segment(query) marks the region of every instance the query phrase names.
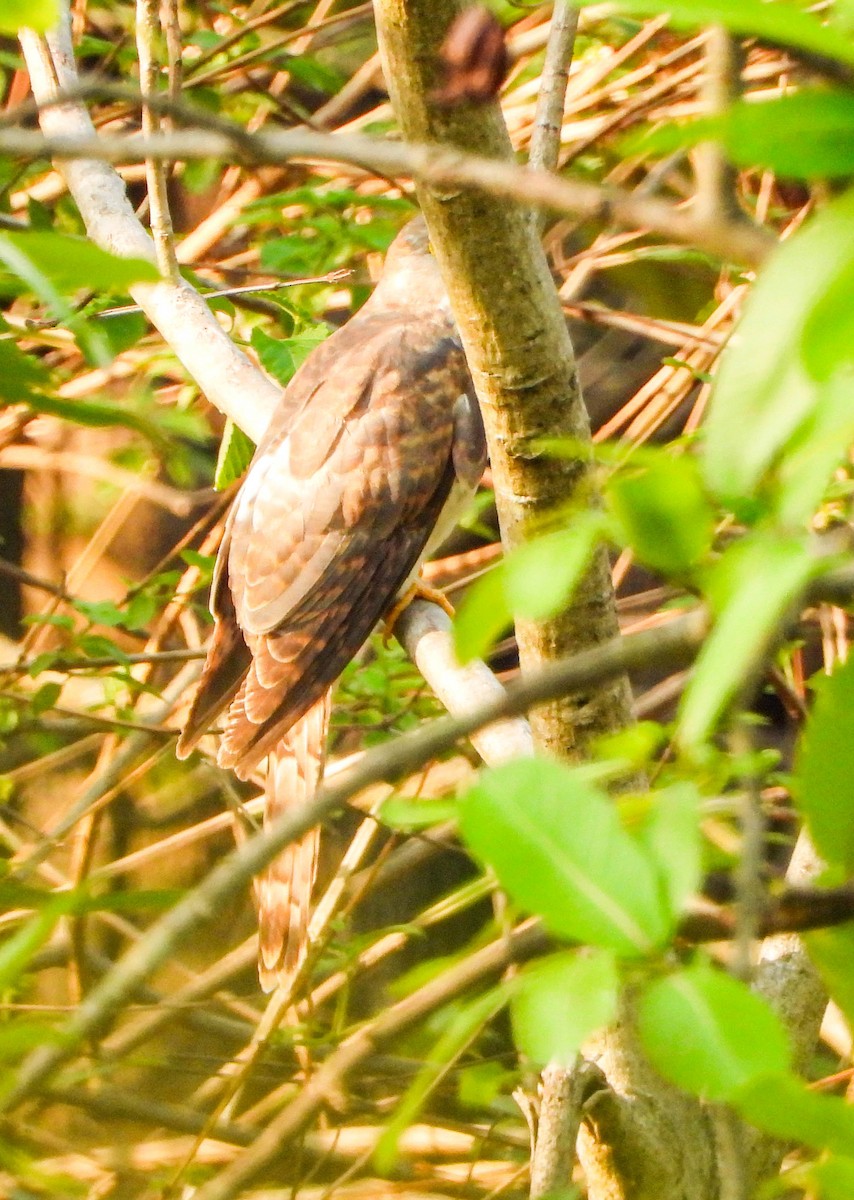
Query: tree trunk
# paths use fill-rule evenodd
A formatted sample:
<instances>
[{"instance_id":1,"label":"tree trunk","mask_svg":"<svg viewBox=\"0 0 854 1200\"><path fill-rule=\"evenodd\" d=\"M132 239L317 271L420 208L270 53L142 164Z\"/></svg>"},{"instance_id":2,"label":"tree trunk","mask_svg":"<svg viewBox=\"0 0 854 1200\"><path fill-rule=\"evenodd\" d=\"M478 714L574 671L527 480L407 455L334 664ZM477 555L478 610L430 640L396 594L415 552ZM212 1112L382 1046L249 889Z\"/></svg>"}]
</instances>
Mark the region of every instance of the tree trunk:
<instances>
[{"instance_id":1,"label":"tree trunk","mask_svg":"<svg viewBox=\"0 0 854 1200\"><path fill-rule=\"evenodd\" d=\"M470 191L441 192L422 184L417 193L446 282L484 415L503 542L508 549L531 537L571 502L596 503L590 465L590 432L564 316L530 212L505 200ZM509 139L498 104L465 105L450 109L433 106L428 99L439 82L438 50L445 32L462 7L454 0L376 0L376 20L392 100L404 137L413 142L438 142L496 158L513 158ZM517 622L522 670L614 637L618 630L607 555L601 551L567 611L544 623ZM631 718L631 695L625 679L583 695L544 704L532 717L539 748L565 757L579 754L590 737L623 727ZM557 437L577 448L577 456L556 458L543 452L540 439Z\"/></svg>"}]
</instances>

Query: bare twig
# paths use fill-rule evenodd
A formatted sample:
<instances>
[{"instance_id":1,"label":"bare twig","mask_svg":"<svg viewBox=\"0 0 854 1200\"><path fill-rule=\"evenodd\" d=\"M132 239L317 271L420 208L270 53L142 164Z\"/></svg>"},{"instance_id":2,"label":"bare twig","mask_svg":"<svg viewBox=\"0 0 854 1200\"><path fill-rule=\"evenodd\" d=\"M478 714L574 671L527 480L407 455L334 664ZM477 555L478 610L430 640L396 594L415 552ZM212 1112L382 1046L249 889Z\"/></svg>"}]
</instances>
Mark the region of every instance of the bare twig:
<instances>
[{"instance_id":1,"label":"bare twig","mask_svg":"<svg viewBox=\"0 0 854 1200\"><path fill-rule=\"evenodd\" d=\"M563 0L555 0L554 8L537 103L529 154L530 169L541 171L553 171L557 165L560 147L563 112L570 66L572 59L579 14L579 10Z\"/></svg>"},{"instance_id":2,"label":"bare twig","mask_svg":"<svg viewBox=\"0 0 854 1200\"><path fill-rule=\"evenodd\" d=\"M180 279L177 260L175 256L172 224L167 193L168 162L148 159L145 164L148 190L149 217L157 264L163 277L176 285ZM143 97L142 116L142 132L148 136L158 131L160 122L146 98L157 93L160 74L157 51L160 28L158 16L159 0L136 0L136 36L140 75L140 84Z\"/></svg>"},{"instance_id":3,"label":"bare twig","mask_svg":"<svg viewBox=\"0 0 854 1200\"><path fill-rule=\"evenodd\" d=\"M438 186L468 186L535 207L635 228L640 227L731 261L755 266L762 262L776 243L767 232L746 222L702 221L689 208L652 197L527 170L507 162L466 154L438 146L385 142L362 135L336 135L304 130L264 131L248 135L236 125L232 136L204 129L145 136L132 134L119 137L51 128L46 134L17 129L0 130L0 154L25 159L52 157L72 164L76 161L123 163L157 158L190 161L208 159L277 164L292 161L346 162L369 168L383 176L411 178ZM134 253L147 257L146 244L135 238Z\"/></svg>"},{"instance_id":4,"label":"bare twig","mask_svg":"<svg viewBox=\"0 0 854 1200\"><path fill-rule=\"evenodd\" d=\"M737 222L746 216L739 207L737 199L737 171L727 158L719 142L710 141L700 145L696 152L697 191L695 205L699 217L714 221L721 218ZM715 25L708 30L705 51L705 76L703 91L708 113L712 116L719 116L739 97L742 54L739 44L726 28Z\"/></svg>"}]
</instances>

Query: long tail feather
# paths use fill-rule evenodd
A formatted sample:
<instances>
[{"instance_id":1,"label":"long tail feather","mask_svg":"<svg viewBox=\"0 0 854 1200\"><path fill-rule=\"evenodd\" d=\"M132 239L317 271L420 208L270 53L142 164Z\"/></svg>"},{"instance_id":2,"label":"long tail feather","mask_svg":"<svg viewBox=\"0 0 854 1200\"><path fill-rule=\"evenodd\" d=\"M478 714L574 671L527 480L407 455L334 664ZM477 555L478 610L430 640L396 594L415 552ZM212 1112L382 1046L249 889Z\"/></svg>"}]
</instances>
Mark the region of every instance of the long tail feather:
<instances>
[{"instance_id":1,"label":"long tail feather","mask_svg":"<svg viewBox=\"0 0 854 1200\"><path fill-rule=\"evenodd\" d=\"M263 991L268 992L291 979L306 954L311 894L317 870L320 830L312 829L303 839L287 847L270 865L257 882L259 914L259 977ZM300 807L310 801L319 786L323 774L331 697L328 692L288 732L268 758L266 781L265 827L288 809Z\"/></svg>"}]
</instances>

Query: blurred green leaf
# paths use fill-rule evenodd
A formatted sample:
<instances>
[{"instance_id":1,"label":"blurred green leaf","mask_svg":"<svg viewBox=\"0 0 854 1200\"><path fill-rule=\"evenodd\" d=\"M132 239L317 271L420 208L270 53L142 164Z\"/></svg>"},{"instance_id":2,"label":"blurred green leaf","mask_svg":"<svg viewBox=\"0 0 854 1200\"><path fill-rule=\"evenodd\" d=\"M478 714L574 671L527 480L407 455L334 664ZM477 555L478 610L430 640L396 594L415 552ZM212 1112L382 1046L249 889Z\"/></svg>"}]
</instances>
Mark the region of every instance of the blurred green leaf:
<instances>
[{"instance_id":1,"label":"blurred green leaf","mask_svg":"<svg viewBox=\"0 0 854 1200\"><path fill-rule=\"evenodd\" d=\"M158 603L154 596L146 591L142 591L132 596L125 608L125 625L128 629L137 630L143 630L154 617L158 609Z\"/></svg>"},{"instance_id":2,"label":"blurred green leaf","mask_svg":"<svg viewBox=\"0 0 854 1200\"><path fill-rule=\"evenodd\" d=\"M74 607L89 620L94 623L113 628L125 625L125 613L118 605L109 600L97 601L90 601L78 600L74 602Z\"/></svg>"},{"instance_id":3,"label":"blurred green leaf","mask_svg":"<svg viewBox=\"0 0 854 1200\"><path fill-rule=\"evenodd\" d=\"M807 547L806 538L783 536L773 529L764 529L730 546L706 577L707 589L718 618L700 653L680 707L677 736L684 745L695 745L710 737L727 707L748 685L778 632L781 618L819 568Z\"/></svg>"},{"instance_id":4,"label":"blurred green leaf","mask_svg":"<svg viewBox=\"0 0 854 1200\"><path fill-rule=\"evenodd\" d=\"M829 278L828 285L806 317L801 338L801 350L805 367L816 381L825 382L841 369L850 371L854 364L854 353L851 340L854 336L854 316L852 312L851 297L854 292L854 254Z\"/></svg>"},{"instance_id":5,"label":"blurred green leaf","mask_svg":"<svg viewBox=\"0 0 854 1200\"><path fill-rule=\"evenodd\" d=\"M785 454L776 471L775 490L775 518L781 526L791 528L801 524L815 512L828 490L828 481L845 456L846 450L854 441L854 405L850 402L854 385L854 370L844 369L829 379L816 385L816 403L787 445Z\"/></svg>"},{"instance_id":6,"label":"blurred green leaf","mask_svg":"<svg viewBox=\"0 0 854 1200\"><path fill-rule=\"evenodd\" d=\"M651 984L641 996L638 1009L638 1031L645 1052L662 1077L691 1093L710 1100L731 1101L738 1091L758 1077L788 1070L790 1052L784 1027L766 1002L738 981L702 961Z\"/></svg>"},{"instance_id":7,"label":"blurred green leaf","mask_svg":"<svg viewBox=\"0 0 854 1200\"><path fill-rule=\"evenodd\" d=\"M594 1032L610 1023L617 1014L619 979L613 954L603 949L584 953L561 953L550 956L526 968L513 980L511 1008L515 1042L535 1065L559 1064L568 1068L572 1065L584 1041Z\"/></svg>"},{"instance_id":8,"label":"blurred green leaf","mask_svg":"<svg viewBox=\"0 0 854 1200\"><path fill-rule=\"evenodd\" d=\"M36 231L9 232L0 232L0 244L14 247L39 269L59 292L72 293L79 290L122 293L134 282L155 282L160 278L157 268L150 262L143 259L118 257L103 250L87 239L54 232Z\"/></svg>"},{"instance_id":9,"label":"blurred green leaf","mask_svg":"<svg viewBox=\"0 0 854 1200\"><path fill-rule=\"evenodd\" d=\"M815 964L831 997L840 1008L845 1017L850 1029L854 1029L854 922L807 932L802 937L810 957Z\"/></svg>"},{"instance_id":10,"label":"blurred green leaf","mask_svg":"<svg viewBox=\"0 0 854 1200\"><path fill-rule=\"evenodd\" d=\"M3 0L0 4L0 34L16 34L20 28L28 28L40 33L48 32L57 23L59 12L57 0Z\"/></svg>"},{"instance_id":11,"label":"blurred green leaf","mask_svg":"<svg viewBox=\"0 0 854 1200\"><path fill-rule=\"evenodd\" d=\"M59 682L50 681L42 685L33 695L31 703L31 710L34 715L38 716L54 707L61 695L62 686Z\"/></svg>"},{"instance_id":12,"label":"blurred green leaf","mask_svg":"<svg viewBox=\"0 0 854 1200\"><path fill-rule=\"evenodd\" d=\"M346 80L342 75L321 62L317 58L306 55L288 55L286 61L287 71L301 83L320 92L330 94L337 92Z\"/></svg>"},{"instance_id":13,"label":"blurred green leaf","mask_svg":"<svg viewBox=\"0 0 854 1200\"><path fill-rule=\"evenodd\" d=\"M13 1021L8 1019L0 1024L0 1062L7 1063L14 1062L30 1051L46 1045L55 1045L63 1043L64 1035L61 1030L42 1022L18 1019Z\"/></svg>"},{"instance_id":14,"label":"blurred green leaf","mask_svg":"<svg viewBox=\"0 0 854 1200\"><path fill-rule=\"evenodd\" d=\"M826 442L829 420L832 427L839 424L841 400L828 384L840 371L847 376L854 366L854 345L846 332L850 327L850 306L844 305L844 291L854 266L854 191L847 192L830 204L776 251L756 282L743 317L722 356L705 430L704 469L709 486L738 512L756 492L767 473L776 467L798 435L813 428L820 446ZM817 486L823 487L829 473L824 455L818 454L811 462L809 438L794 442L806 465L821 474ZM795 513L789 501L786 518L803 521L813 514L808 508ZM846 442L839 442L837 461L845 454ZM823 319L823 325L817 344L812 341ZM823 406L831 410L828 418L821 417Z\"/></svg>"},{"instance_id":15,"label":"blurred green leaf","mask_svg":"<svg viewBox=\"0 0 854 1200\"><path fill-rule=\"evenodd\" d=\"M34 411L58 417L84 427L99 428L126 428L134 430L146 438L160 451L166 447L170 418L165 410L148 416L143 412L113 403L94 400L67 399L53 395L35 392L22 397ZM163 428L159 427L158 421L162 422Z\"/></svg>"},{"instance_id":16,"label":"blurred green leaf","mask_svg":"<svg viewBox=\"0 0 854 1200\"><path fill-rule=\"evenodd\" d=\"M327 248L325 241L317 238L310 238L290 235L265 242L261 249L260 260L262 269L280 274L296 276L311 276L323 273Z\"/></svg>"},{"instance_id":17,"label":"blurred green leaf","mask_svg":"<svg viewBox=\"0 0 854 1200\"><path fill-rule=\"evenodd\" d=\"M825 1158L821 1163L810 1164L804 1173L811 1186L811 1194L819 1200L850 1200L854 1193L854 1159L838 1157Z\"/></svg>"},{"instance_id":18,"label":"blurred green leaf","mask_svg":"<svg viewBox=\"0 0 854 1200\"><path fill-rule=\"evenodd\" d=\"M667 898L669 909L675 913L683 912L688 899L697 892L702 876L702 840L700 826L700 796L692 784L685 782L649 794L650 808L649 815L638 833L639 842L646 848L657 867Z\"/></svg>"},{"instance_id":19,"label":"blurred green leaf","mask_svg":"<svg viewBox=\"0 0 854 1200\"><path fill-rule=\"evenodd\" d=\"M462 835L474 853L494 870L503 888L522 909L540 915L549 929L559 936L604 947L630 957L646 954L663 943L672 925L652 861L620 824L616 808L607 796L590 785L582 773L550 760L524 759L482 773L478 782L460 801L459 823Z\"/></svg>"},{"instance_id":20,"label":"blurred green leaf","mask_svg":"<svg viewBox=\"0 0 854 1200\"><path fill-rule=\"evenodd\" d=\"M767 1132L785 1141L793 1140L820 1149L827 1149L841 1155L854 1155L854 1108L841 1097L821 1094L811 1090L796 1076L782 1071L777 1074L756 1077L748 1082L729 1099L748 1121ZM757 1037L761 1037L761 1031L757 1030Z\"/></svg>"},{"instance_id":21,"label":"blurred green leaf","mask_svg":"<svg viewBox=\"0 0 854 1200\"><path fill-rule=\"evenodd\" d=\"M100 317L99 326L107 338L113 354L117 355L134 346L145 336L149 328L148 322L144 314L138 312L118 313L112 316L104 317L96 310L91 314L96 317Z\"/></svg>"},{"instance_id":22,"label":"blurred green leaf","mask_svg":"<svg viewBox=\"0 0 854 1200\"><path fill-rule=\"evenodd\" d=\"M675 0L664 3L659 0L616 0L615 9L618 13L628 13L641 17L652 16L667 12L675 28L694 28L717 24L724 26L734 33L746 36L756 36L781 44L807 50L854 65L854 45L842 31L823 23L816 17L790 3L758 0ZM596 0L573 0L579 8Z\"/></svg>"},{"instance_id":23,"label":"blurred green leaf","mask_svg":"<svg viewBox=\"0 0 854 1200\"><path fill-rule=\"evenodd\" d=\"M308 356L331 332L327 326L320 322L315 325L290 338L272 338L260 328L253 329L251 342L264 368L282 385L286 385Z\"/></svg>"},{"instance_id":24,"label":"blurred green leaf","mask_svg":"<svg viewBox=\"0 0 854 1200\"><path fill-rule=\"evenodd\" d=\"M385 824L396 829L416 829L425 828L455 819L457 814L457 805L455 801L433 800L412 800L400 797L392 797L383 803L380 812L380 820Z\"/></svg>"},{"instance_id":25,"label":"blurred green leaf","mask_svg":"<svg viewBox=\"0 0 854 1200\"><path fill-rule=\"evenodd\" d=\"M676 457L668 453L660 453L638 465L632 465L611 477L606 490L607 503L617 522L623 543L631 548L642 563L667 575L684 576L709 552L714 534L714 512L705 494L696 460L685 455Z\"/></svg>"},{"instance_id":26,"label":"blurred green leaf","mask_svg":"<svg viewBox=\"0 0 854 1200\"><path fill-rule=\"evenodd\" d=\"M214 478L214 487L218 490L223 490L242 477L248 468L254 454L255 443L229 418L226 422L218 454Z\"/></svg>"},{"instance_id":27,"label":"blurred green leaf","mask_svg":"<svg viewBox=\"0 0 854 1200\"><path fill-rule=\"evenodd\" d=\"M570 526L536 538L510 552L500 564L475 583L467 592L459 608L454 625L455 650L461 662L485 655L516 616L537 620L544 620L560 611L569 601L590 560L604 527L604 516L598 512L586 512L574 517Z\"/></svg>"},{"instance_id":28,"label":"blurred green leaf","mask_svg":"<svg viewBox=\"0 0 854 1200\"><path fill-rule=\"evenodd\" d=\"M0 943L0 992L15 985L26 971L34 954L47 942L61 917L75 909L79 899L71 892L54 895L31 917L27 919L9 936Z\"/></svg>"},{"instance_id":29,"label":"blurred green leaf","mask_svg":"<svg viewBox=\"0 0 854 1200\"><path fill-rule=\"evenodd\" d=\"M0 233L0 261L11 276L19 280L43 303L50 318L65 325L72 332L90 361L100 366L106 365L112 359L108 340L101 330L91 324L80 314L75 311L58 289L52 276L44 271L39 263L28 254L26 249L18 246L13 238L40 238L56 236L51 234L38 234L14 235Z\"/></svg>"},{"instance_id":30,"label":"blurred green leaf","mask_svg":"<svg viewBox=\"0 0 854 1200\"><path fill-rule=\"evenodd\" d=\"M622 148L625 153L667 155L709 139L717 139L735 164L746 167L764 167L789 178L813 179L823 177L834 178L854 173L854 96L848 92L823 89L805 89L788 95L740 102L718 116L701 118L682 124L669 123L625 139Z\"/></svg>"},{"instance_id":31,"label":"blurred green leaf","mask_svg":"<svg viewBox=\"0 0 854 1200\"><path fill-rule=\"evenodd\" d=\"M854 740L851 736L851 718L854 711L854 660L837 666L831 676L815 676L812 682L817 697L804 732L797 757L793 792L798 806L806 821L818 852L831 865L840 865L847 876L854 872Z\"/></svg>"},{"instance_id":32,"label":"blurred green leaf","mask_svg":"<svg viewBox=\"0 0 854 1200\"><path fill-rule=\"evenodd\" d=\"M508 1081L515 1079L515 1074L497 1062L484 1062L461 1068L457 1076L457 1096L460 1104L468 1108L481 1108L491 1105Z\"/></svg>"},{"instance_id":33,"label":"blurred green leaf","mask_svg":"<svg viewBox=\"0 0 854 1200\"><path fill-rule=\"evenodd\" d=\"M49 372L39 359L32 354L26 355L6 336L0 339L0 399L7 404L32 401L49 380Z\"/></svg>"}]
</instances>

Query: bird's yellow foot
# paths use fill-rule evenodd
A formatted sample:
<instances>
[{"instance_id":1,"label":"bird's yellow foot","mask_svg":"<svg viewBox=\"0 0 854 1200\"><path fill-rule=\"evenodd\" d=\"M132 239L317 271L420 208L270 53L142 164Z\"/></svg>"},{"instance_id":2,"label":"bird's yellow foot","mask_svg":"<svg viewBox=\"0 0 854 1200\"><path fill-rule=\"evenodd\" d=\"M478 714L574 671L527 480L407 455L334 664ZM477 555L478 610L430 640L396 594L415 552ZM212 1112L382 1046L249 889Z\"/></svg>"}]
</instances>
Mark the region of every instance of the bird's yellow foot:
<instances>
[{"instance_id":1,"label":"bird's yellow foot","mask_svg":"<svg viewBox=\"0 0 854 1200\"><path fill-rule=\"evenodd\" d=\"M387 645L393 635L396 624L405 609L416 599L423 599L439 605L450 617L454 617L454 609L444 593L432 587L419 577L399 596L384 618L383 644Z\"/></svg>"}]
</instances>

